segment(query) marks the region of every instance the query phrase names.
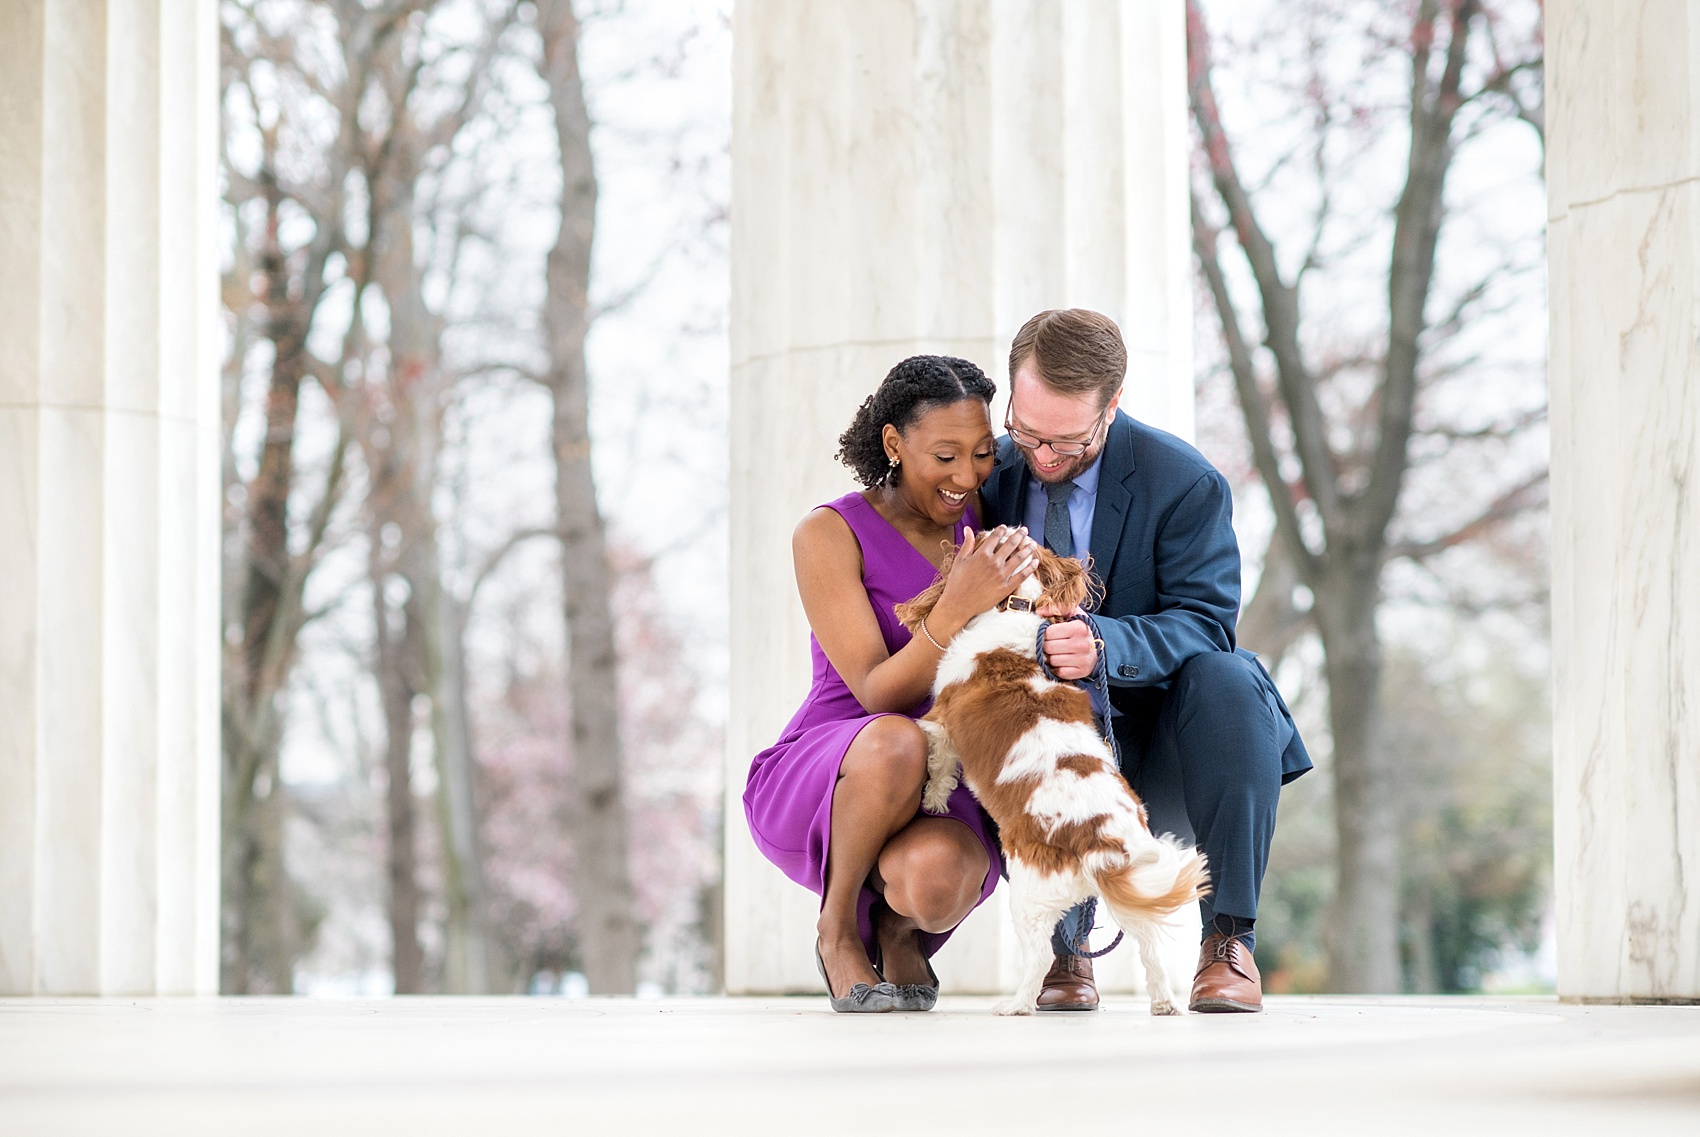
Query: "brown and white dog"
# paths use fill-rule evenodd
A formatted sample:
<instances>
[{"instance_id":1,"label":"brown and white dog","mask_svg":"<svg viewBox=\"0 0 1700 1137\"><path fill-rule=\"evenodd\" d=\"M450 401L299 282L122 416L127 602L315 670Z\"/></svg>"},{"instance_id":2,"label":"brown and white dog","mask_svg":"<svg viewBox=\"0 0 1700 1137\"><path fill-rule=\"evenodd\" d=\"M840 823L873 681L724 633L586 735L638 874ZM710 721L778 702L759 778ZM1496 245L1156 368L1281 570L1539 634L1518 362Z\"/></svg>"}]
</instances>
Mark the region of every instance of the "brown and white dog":
<instances>
[{"instance_id":1,"label":"brown and white dog","mask_svg":"<svg viewBox=\"0 0 1700 1137\"><path fill-rule=\"evenodd\" d=\"M1035 655L1041 609L1071 612L1086 601L1092 584L1081 562L1041 550L1038 567L1011 600L975 617L947 644L934 681L934 706L920 722L929 739L928 781L923 793L923 810L942 813L960 767L970 789L997 824L1009 871L1011 913L1015 924L1020 976L1015 994L992 1008L999 1014L1032 1014L1051 959L1051 931L1064 911L1091 895L1101 896L1116 923L1139 944L1154 1016L1178 1014L1185 995L1171 983L1160 948L1165 918L1207 892L1208 874L1203 856L1174 838L1150 833L1144 808L1117 768L1111 750L1096 728L1088 694L1074 683L1048 680ZM951 562L947 560L935 585L896 611L913 632L938 602Z\"/></svg>"}]
</instances>

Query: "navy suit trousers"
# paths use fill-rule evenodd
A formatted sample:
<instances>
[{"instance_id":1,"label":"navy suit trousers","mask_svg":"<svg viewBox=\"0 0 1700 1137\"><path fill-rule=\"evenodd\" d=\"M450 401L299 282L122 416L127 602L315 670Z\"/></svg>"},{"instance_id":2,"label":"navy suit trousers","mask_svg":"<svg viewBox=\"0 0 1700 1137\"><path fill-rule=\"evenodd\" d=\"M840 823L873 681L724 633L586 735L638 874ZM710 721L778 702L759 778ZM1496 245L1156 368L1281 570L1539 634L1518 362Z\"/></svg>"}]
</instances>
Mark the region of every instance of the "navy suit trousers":
<instances>
[{"instance_id":1,"label":"navy suit trousers","mask_svg":"<svg viewBox=\"0 0 1700 1137\"><path fill-rule=\"evenodd\" d=\"M1228 652L1205 652L1185 662L1167 689L1148 688L1134 710L1114 720L1124 775L1147 808L1152 832L1173 834L1201 848L1210 863L1211 893L1201 904L1206 927L1217 913L1254 919L1275 825L1283 773L1282 755L1293 735L1293 725L1278 704L1271 684L1254 658ZM1066 914L1052 942L1061 955L1070 941L1077 942L1090 910L1085 904Z\"/></svg>"}]
</instances>

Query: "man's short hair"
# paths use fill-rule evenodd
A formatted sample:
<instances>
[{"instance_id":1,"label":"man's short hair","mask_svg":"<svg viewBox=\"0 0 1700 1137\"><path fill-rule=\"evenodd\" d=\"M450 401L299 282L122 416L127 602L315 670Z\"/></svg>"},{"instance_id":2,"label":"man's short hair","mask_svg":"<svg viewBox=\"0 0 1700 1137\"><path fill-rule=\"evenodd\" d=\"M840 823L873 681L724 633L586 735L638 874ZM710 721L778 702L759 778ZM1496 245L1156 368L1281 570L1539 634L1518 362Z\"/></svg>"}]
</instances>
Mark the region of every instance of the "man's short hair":
<instances>
[{"instance_id":1,"label":"man's short hair","mask_svg":"<svg viewBox=\"0 0 1700 1137\"><path fill-rule=\"evenodd\" d=\"M1127 367L1127 351L1117 324L1105 315L1084 308L1042 311L1027 321L1013 339L1009 356L1009 374L1012 385L1018 368L1031 357L1046 388L1071 397L1096 393L1100 408L1106 406L1124 384Z\"/></svg>"}]
</instances>

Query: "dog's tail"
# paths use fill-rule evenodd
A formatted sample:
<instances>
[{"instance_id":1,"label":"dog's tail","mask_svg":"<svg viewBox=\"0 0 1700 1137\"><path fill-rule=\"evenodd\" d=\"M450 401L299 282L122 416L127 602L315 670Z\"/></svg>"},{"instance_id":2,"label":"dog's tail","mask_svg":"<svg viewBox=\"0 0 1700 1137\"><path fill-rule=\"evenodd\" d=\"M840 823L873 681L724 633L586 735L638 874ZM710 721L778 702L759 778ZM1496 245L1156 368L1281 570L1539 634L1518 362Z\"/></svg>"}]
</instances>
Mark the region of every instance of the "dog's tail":
<instances>
[{"instance_id":1,"label":"dog's tail","mask_svg":"<svg viewBox=\"0 0 1700 1137\"><path fill-rule=\"evenodd\" d=\"M1161 918L1199 899L1209 892L1209 874L1206 860L1197 850L1187 847L1172 836L1146 837L1141 849L1127 861L1099 869L1094 875L1095 882L1113 914L1125 913L1133 917Z\"/></svg>"}]
</instances>

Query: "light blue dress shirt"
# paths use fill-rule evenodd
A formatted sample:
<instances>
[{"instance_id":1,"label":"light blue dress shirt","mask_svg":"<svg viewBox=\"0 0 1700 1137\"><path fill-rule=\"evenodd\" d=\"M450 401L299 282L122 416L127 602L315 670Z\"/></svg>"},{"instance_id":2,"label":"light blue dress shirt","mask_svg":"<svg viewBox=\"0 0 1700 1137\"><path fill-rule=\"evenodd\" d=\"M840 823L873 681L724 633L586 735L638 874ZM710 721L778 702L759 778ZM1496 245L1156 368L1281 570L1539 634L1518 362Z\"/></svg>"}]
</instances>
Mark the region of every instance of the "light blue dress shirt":
<instances>
[{"instance_id":1,"label":"light blue dress shirt","mask_svg":"<svg viewBox=\"0 0 1700 1137\"><path fill-rule=\"evenodd\" d=\"M1085 562L1090 552L1090 540L1103 455L1101 451L1099 456L1074 479L1075 484L1068 501L1070 528L1074 543L1074 555ZM1043 483L1029 471L1024 522L1031 536L1043 543L1045 516L1048 500ZM1107 709L1111 718L1121 717L1122 712L1113 706L1106 708L1098 706L1098 697L1094 691L1094 711L1101 717Z\"/></svg>"},{"instance_id":2,"label":"light blue dress shirt","mask_svg":"<svg viewBox=\"0 0 1700 1137\"><path fill-rule=\"evenodd\" d=\"M1084 561L1090 550L1090 540L1103 455L1101 451L1099 456L1074 479L1075 484L1068 501L1071 534L1074 542L1074 555ZM1045 518L1048 499L1043 483L1029 471L1027 494L1023 522L1033 538L1043 543L1045 530Z\"/></svg>"}]
</instances>

